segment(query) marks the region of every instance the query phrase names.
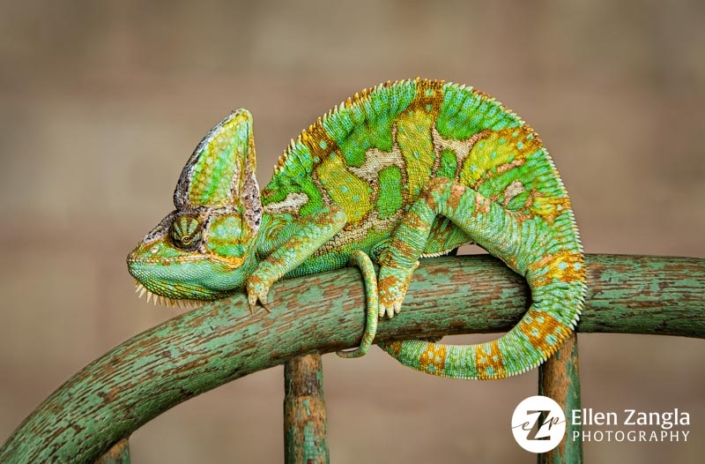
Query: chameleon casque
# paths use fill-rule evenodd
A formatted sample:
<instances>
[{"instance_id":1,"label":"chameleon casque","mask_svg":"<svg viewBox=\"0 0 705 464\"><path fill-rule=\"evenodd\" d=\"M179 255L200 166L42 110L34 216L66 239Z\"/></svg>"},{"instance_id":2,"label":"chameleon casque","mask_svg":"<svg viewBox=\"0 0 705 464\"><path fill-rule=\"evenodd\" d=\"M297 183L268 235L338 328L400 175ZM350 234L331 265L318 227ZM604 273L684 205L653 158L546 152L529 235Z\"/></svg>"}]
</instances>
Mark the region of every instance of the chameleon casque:
<instances>
[{"instance_id":1,"label":"chameleon casque","mask_svg":"<svg viewBox=\"0 0 705 464\"><path fill-rule=\"evenodd\" d=\"M476 243L528 280L533 302L522 320L504 336L491 342L467 346L445 345L419 339L379 344L402 364L434 375L471 379L492 379L516 375L539 365L559 348L577 323L586 291L583 255L570 201L556 169L536 133L518 117L489 96L465 86L434 80L415 79L382 84L351 97L316 121L291 144L280 159L271 182L260 192L255 177L255 153L251 115L245 110L235 111L213 128L198 145L181 174L174 193L175 210L162 220L128 256L128 266L142 293L149 292L163 303L218 299L246 289L251 310L260 302L267 309L269 287L280 278L306 275L340 268L352 263L361 267L367 294L367 325L360 349L341 354L351 358L365 353L373 341L378 318L398 313L419 258L445 254L464 244ZM381 266L376 275L370 258Z\"/></svg>"}]
</instances>

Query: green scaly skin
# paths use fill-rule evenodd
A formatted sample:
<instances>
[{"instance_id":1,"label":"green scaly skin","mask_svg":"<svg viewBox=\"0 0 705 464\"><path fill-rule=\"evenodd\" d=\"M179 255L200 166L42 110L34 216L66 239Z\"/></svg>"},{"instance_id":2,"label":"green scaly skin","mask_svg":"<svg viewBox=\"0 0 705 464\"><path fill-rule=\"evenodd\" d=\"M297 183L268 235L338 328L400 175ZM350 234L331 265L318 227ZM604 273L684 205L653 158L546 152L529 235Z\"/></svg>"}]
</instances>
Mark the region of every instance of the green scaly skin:
<instances>
[{"instance_id":1,"label":"green scaly skin","mask_svg":"<svg viewBox=\"0 0 705 464\"><path fill-rule=\"evenodd\" d=\"M416 340L385 343L380 346L405 365L434 375L473 379L504 378L534 368L555 352L570 334L578 319L586 291L583 256L570 202L553 163L532 128L493 99L468 87L438 81L417 79L383 84L355 95L318 120L298 137L281 157L271 182L260 193L255 178L255 155L251 116L245 109L234 112L209 132L193 153L181 175L174 194L175 209L128 255L128 268L143 289L163 301L208 300L221 298L246 289L251 310L259 303L266 307L269 289L278 279L332 270L351 264L361 268L366 285L368 322L360 349L341 354L351 358L365 353L374 339L377 318L398 313L419 258L444 254L466 243L477 243L528 280L534 302L518 325L496 341L470 346L452 346ZM381 266L376 276L370 258Z\"/></svg>"}]
</instances>

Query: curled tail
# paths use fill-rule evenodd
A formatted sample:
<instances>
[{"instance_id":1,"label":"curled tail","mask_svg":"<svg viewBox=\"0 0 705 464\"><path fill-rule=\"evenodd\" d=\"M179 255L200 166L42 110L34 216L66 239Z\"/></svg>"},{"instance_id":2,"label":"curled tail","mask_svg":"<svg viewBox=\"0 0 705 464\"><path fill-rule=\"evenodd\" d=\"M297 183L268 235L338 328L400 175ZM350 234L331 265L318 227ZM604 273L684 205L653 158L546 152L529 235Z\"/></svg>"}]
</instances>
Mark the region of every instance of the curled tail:
<instances>
[{"instance_id":1,"label":"curled tail","mask_svg":"<svg viewBox=\"0 0 705 464\"><path fill-rule=\"evenodd\" d=\"M527 278L531 291L533 303L519 323L499 339L480 344L463 346L434 343L418 340L407 340L381 344L379 346L404 365L426 373L446 377L466 379L498 379L520 374L538 366L555 353L575 328L583 306L586 289L583 256L581 252L564 252L546 256L528 267Z\"/></svg>"}]
</instances>

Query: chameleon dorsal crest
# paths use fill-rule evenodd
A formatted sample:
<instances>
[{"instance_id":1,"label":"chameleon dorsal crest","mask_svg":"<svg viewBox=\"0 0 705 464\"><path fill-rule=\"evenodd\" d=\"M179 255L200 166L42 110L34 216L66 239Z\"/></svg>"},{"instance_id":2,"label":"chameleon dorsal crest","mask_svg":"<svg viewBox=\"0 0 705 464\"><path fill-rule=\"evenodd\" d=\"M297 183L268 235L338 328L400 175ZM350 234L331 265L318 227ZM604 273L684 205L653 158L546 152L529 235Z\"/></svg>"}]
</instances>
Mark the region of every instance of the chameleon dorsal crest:
<instances>
[{"instance_id":1,"label":"chameleon dorsal crest","mask_svg":"<svg viewBox=\"0 0 705 464\"><path fill-rule=\"evenodd\" d=\"M174 204L178 210L190 210L205 206L213 209L232 208L239 210L254 233L259 229L262 209L258 184L255 176L256 160L251 115L247 110L241 109L230 114L212 129L199 143L182 171L174 193Z\"/></svg>"}]
</instances>

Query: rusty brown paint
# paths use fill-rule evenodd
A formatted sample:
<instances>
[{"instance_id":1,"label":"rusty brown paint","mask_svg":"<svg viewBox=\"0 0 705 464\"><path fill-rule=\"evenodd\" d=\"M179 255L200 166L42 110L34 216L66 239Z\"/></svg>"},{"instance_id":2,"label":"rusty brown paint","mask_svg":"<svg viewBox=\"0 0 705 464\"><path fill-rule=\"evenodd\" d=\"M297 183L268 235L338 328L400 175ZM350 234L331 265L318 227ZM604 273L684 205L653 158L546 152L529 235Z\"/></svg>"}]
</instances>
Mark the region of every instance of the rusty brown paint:
<instances>
[{"instance_id":1,"label":"rusty brown paint","mask_svg":"<svg viewBox=\"0 0 705 464\"><path fill-rule=\"evenodd\" d=\"M327 443L327 428L326 411L323 390L323 383L322 362L320 354L313 354L293 358L285 363L284 431L285 441L285 463L290 464L324 464L329 462L329 451Z\"/></svg>"},{"instance_id":2,"label":"rusty brown paint","mask_svg":"<svg viewBox=\"0 0 705 464\"><path fill-rule=\"evenodd\" d=\"M357 269L345 269L277 283L273 289L272 314L262 311L250 316L245 297L239 294L176 317L124 342L73 376L34 410L0 449L1 463L52 462L91 463L148 421L185 400L243 376L282 363L294 357L316 352L325 353L357 347L365 320L362 281ZM657 334L705 338L705 259L599 255L586 257L589 292L578 331ZM510 271L503 263L486 255L427 259L415 273L405 303L405 312L379 326L377 341L432 337L445 334L501 332L515 326L527 308L529 292L524 279Z\"/></svg>"},{"instance_id":3,"label":"rusty brown paint","mask_svg":"<svg viewBox=\"0 0 705 464\"><path fill-rule=\"evenodd\" d=\"M553 356L539 368L539 394L550 397L560 404L566 416L567 426L565 435L558 447L546 453L540 455L538 460L539 464L578 464L583 463L582 440L572 440L573 432L581 432L582 427L571 423L571 410L581 408L579 371L578 364L578 351L577 336L574 332Z\"/></svg>"}]
</instances>

